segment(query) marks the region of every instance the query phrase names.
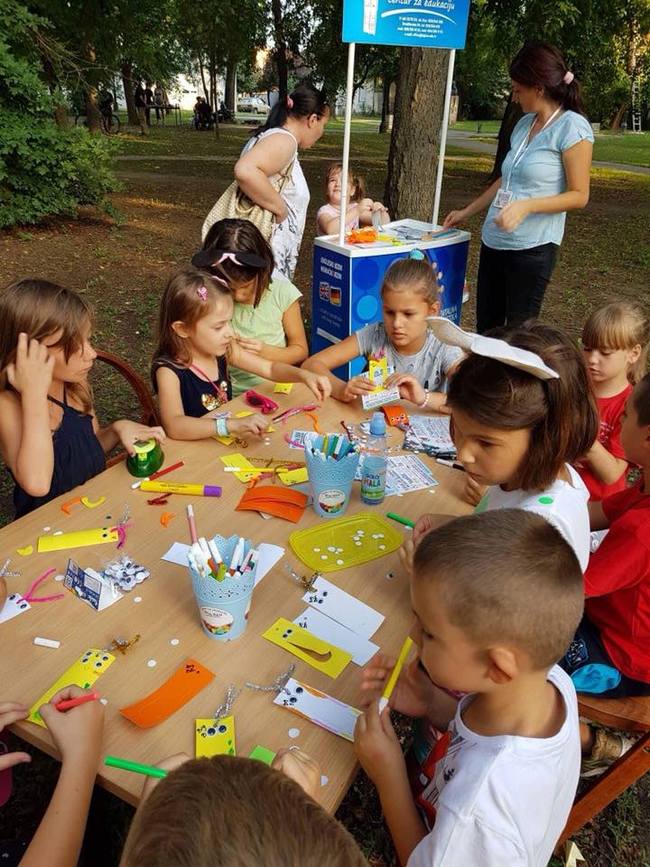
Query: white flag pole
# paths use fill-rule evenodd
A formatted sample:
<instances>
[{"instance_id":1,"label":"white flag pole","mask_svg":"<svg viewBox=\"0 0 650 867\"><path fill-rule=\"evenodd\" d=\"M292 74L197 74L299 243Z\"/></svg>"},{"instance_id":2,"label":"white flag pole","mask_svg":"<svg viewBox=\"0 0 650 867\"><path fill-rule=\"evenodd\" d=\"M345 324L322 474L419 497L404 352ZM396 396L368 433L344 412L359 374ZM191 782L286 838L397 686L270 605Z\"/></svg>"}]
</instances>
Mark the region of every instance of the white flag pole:
<instances>
[{"instance_id":1,"label":"white flag pole","mask_svg":"<svg viewBox=\"0 0 650 867\"><path fill-rule=\"evenodd\" d=\"M450 49L443 114L436 181L432 222L436 226L438 223L439 213L446 146L448 130L451 96L455 59L455 49Z\"/></svg>"},{"instance_id":2,"label":"white flag pole","mask_svg":"<svg viewBox=\"0 0 650 867\"><path fill-rule=\"evenodd\" d=\"M346 100L341 181L341 188L339 244L343 245L345 241L345 217L347 209L349 162L351 126L354 79L355 42L349 43L347 73Z\"/></svg>"}]
</instances>

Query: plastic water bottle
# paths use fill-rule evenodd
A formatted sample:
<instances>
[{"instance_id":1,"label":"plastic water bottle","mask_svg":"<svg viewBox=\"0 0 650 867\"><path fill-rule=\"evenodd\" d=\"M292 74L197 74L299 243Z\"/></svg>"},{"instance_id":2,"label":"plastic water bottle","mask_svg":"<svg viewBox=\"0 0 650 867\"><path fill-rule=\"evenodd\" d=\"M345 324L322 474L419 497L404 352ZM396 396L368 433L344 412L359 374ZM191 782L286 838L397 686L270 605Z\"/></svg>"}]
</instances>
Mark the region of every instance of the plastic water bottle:
<instances>
[{"instance_id":1,"label":"plastic water bottle","mask_svg":"<svg viewBox=\"0 0 650 867\"><path fill-rule=\"evenodd\" d=\"M387 451L386 424L384 414L376 411L373 415L370 425L370 433L367 444L363 463L361 487L361 501L368 505L377 505L383 502L385 496L387 461Z\"/></svg>"}]
</instances>

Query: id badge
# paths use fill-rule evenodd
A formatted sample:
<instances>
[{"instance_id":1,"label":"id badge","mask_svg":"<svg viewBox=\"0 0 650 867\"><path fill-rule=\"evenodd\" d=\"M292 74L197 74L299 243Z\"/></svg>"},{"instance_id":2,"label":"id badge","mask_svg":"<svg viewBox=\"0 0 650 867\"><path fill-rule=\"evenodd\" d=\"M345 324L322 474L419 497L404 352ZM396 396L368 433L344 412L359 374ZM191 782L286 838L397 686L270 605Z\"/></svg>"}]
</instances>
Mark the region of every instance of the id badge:
<instances>
[{"instance_id":1,"label":"id badge","mask_svg":"<svg viewBox=\"0 0 650 867\"><path fill-rule=\"evenodd\" d=\"M494 206L500 209L506 207L512 201L513 197L513 191L500 188L497 192L494 201Z\"/></svg>"}]
</instances>

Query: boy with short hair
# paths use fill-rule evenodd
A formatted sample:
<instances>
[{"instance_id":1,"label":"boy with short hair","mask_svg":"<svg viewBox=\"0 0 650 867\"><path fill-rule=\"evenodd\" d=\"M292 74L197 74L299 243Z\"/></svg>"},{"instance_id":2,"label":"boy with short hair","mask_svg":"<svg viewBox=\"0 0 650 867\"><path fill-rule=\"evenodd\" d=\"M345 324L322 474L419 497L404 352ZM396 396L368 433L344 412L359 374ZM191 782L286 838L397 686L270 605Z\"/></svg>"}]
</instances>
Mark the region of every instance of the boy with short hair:
<instances>
[{"instance_id":1,"label":"boy with short hair","mask_svg":"<svg viewBox=\"0 0 650 867\"><path fill-rule=\"evenodd\" d=\"M411 666L399 680L391 702L397 710L409 711L446 733L430 749L435 760L430 779L416 778L425 815L434 821L429 834L414 802L404 758L387 709L380 716L376 700L358 720L354 742L360 762L377 786L385 817L401 863L410 867L546 867L569 814L577 786L580 762L579 727L575 691L569 678L555 663L565 652L583 613L582 572L573 550L554 527L533 512L502 510L459 518L425 535L415 552L410 596L416 617L414 636L419 652L419 662ZM378 695L388 667L366 669L362 686ZM467 693L457 704L450 698L449 689Z\"/></svg>"},{"instance_id":2,"label":"boy with short hair","mask_svg":"<svg viewBox=\"0 0 650 867\"><path fill-rule=\"evenodd\" d=\"M302 750L280 750L272 768L257 760L224 755L184 761L187 757L174 757L161 765L174 769L164 780L146 783L141 802L131 826L120 863L121 867L251 867L369 867L350 834L307 794L320 787L320 769Z\"/></svg>"},{"instance_id":3,"label":"boy with short hair","mask_svg":"<svg viewBox=\"0 0 650 867\"><path fill-rule=\"evenodd\" d=\"M603 500L589 503L591 530L610 529L595 553L591 555L584 577L586 601L585 614L569 650L560 663L570 675L578 692L594 694L603 697L618 697L650 694L650 373L637 384L629 397L623 417L620 437L626 459L641 468L642 475L638 483ZM584 776L599 774L632 745L626 737L600 729L594 730L583 724L581 728L582 745L587 757L583 764Z\"/></svg>"}]
</instances>

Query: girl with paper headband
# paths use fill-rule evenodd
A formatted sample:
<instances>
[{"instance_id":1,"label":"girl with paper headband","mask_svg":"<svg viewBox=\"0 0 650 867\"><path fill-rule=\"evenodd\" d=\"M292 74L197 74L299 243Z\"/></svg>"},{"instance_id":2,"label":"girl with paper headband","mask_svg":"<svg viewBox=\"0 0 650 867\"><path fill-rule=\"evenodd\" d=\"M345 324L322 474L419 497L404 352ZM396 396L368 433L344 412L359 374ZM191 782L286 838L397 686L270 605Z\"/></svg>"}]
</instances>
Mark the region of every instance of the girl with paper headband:
<instances>
[{"instance_id":1,"label":"girl with paper headband","mask_svg":"<svg viewBox=\"0 0 650 867\"><path fill-rule=\"evenodd\" d=\"M394 372L383 383L385 388L398 387L401 398L415 404L420 410L445 411L445 395L443 391L447 379L462 356L462 351L455 347L444 345L428 328L427 317L436 316L440 308L440 289L434 269L421 251L413 250L409 257L395 261L386 272L381 289L382 321L367 325L354 334L314 355L304 363L303 367L328 376L332 386L332 396L341 401L348 403L374 390L375 384L365 375L354 377L346 382L338 378L332 371L360 356L370 359L386 358L388 368Z\"/></svg>"},{"instance_id":2,"label":"girl with paper headband","mask_svg":"<svg viewBox=\"0 0 650 867\"><path fill-rule=\"evenodd\" d=\"M164 431L159 426L151 427L123 419L101 428L96 416L88 376L97 354L91 343L92 312L83 298L74 292L44 280L26 279L8 285L0 295L0 453L15 481L14 504L18 518L95 476L105 469L105 455L120 443L131 455L135 441L153 438L164 441Z\"/></svg>"},{"instance_id":3,"label":"girl with paper headband","mask_svg":"<svg viewBox=\"0 0 650 867\"><path fill-rule=\"evenodd\" d=\"M298 365L308 357L308 346L300 307L301 291L286 278L272 278L274 259L272 249L255 225L248 220L236 219L224 219L212 225L205 237L202 249L192 258L192 265L226 281L233 295L234 305L232 327L239 347L264 359ZM258 387L263 381L261 377L232 365L229 369L233 396L237 396L247 390Z\"/></svg>"},{"instance_id":4,"label":"girl with paper headband","mask_svg":"<svg viewBox=\"0 0 650 867\"><path fill-rule=\"evenodd\" d=\"M583 570L587 567L590 539L587 490L572 464L579 460L591 447L598 433L598 412L580 349L558 328L535 322L502 331L503 339L467 334L446 319L433 319L430 326L439 339L468 353L451 379L447 399L451 414L451 434L457 449L458 459L467 473L466 495L479 511L507 508L518 508L538 513L558 529L573 548ZM413 536L414 545L430 529L440 523L440 516L425 515L417 522Z\"/></svg>"},{"instance_id":5,"label":"girl with paper headband","mask_svg":"<svg viewBox=\"0 0 650 867\"><path fill-rule=\"evenodd\" d=\"M239 346L233 339L231 324L233 313L233 299L227 280L190 267L179 270L170 280L161 298L159 318L159 340L152 366L153 389L158 392L161 418L168 435L181 440L195 440L212 436L227 437L235 434L259 436L267 429L268 422L260 413L238 419L227 418L223 406L232 396L229 372L229 364L268 380L304 383L320 402L330 395L330 385L326 378L278 361L268 360Z\"/></svg>"}]
</instances>

